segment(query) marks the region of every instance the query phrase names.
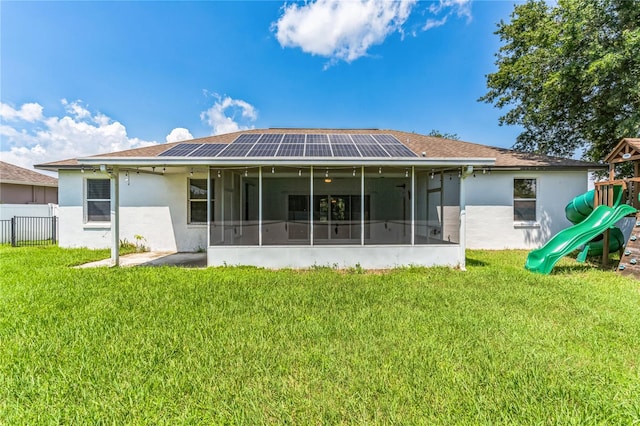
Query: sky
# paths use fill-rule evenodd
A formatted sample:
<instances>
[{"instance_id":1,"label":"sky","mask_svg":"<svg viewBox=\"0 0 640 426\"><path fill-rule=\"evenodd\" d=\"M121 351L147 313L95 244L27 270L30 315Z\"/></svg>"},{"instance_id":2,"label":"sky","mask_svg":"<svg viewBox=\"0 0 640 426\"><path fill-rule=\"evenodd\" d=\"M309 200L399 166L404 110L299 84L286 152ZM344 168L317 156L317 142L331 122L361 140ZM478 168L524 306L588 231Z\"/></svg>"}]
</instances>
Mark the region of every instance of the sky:
<instances>
[{"instance_id":1,"label":"sky","mask_svg":"<svg viewBox=\"0 0 640 426\"><path fill-rule=\"evenodd\" d=\"M495 56L501 43L495 32L501 19L507 22L515 4L510 1L447 0L431 1L399 0L310 0L306 2L260 1L160 1L76 1L62 2L0 1L0 159L29 169L36 164L255 128L364 128L391 129L425 134L433 130L456 134L463 140L509 149L522 129L498 125L503 112L477 99L486 93L486 75L496 71Z\"/></svg>"}]
</instances>

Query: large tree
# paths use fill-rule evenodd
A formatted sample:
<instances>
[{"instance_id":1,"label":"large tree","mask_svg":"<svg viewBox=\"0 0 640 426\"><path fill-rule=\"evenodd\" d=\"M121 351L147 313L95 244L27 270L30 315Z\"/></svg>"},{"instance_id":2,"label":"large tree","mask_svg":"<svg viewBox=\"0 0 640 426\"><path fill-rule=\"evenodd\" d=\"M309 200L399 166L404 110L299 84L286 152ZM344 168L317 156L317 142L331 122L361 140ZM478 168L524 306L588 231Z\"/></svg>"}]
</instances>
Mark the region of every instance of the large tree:
<instances>
[{"instance_id":1,"label":"large tree","mask_svg":"<svg viewBox=\"0 0 640 426\"><path fill-rule=\"evenodd\" d=\"M497 32L503 44L496 56L497 72L487 75L488 93L479 99L506 110L499 124L520 125L525 129L518 137L514 147L519 150L553 155L570 156L582 148L583 157L595 161L602 160L622 137L640 137L640 0L560 0L556 6L536 0L515 6L510 22L499 22Z\"/></svg>"}]
</instances>

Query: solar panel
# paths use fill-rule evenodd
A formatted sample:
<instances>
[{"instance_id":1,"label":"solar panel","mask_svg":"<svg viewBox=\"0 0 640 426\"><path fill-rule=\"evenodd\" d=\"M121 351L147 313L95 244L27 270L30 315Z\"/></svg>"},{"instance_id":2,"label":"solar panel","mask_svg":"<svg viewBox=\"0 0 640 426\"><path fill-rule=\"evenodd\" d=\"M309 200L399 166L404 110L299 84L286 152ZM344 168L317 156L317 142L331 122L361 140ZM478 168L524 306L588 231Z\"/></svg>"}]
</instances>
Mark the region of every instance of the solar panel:
<instances>
[{"instance_id":1,"label":"solar panel","mask_svg":"<svg viewBox=\"0 0 640 426\"><path fill-rule=\"evenodd\" d=\"M281 142L283 135L284 134L263 134L261 138L259 139L258 144L277 144Z\"/></svg>"},{"instance_id":2,"label":"solar panel","mask_svg":"<svg viewBox=\"0 0 640 426\"><path fill-rule=\"evenodd\" d=\"M248 156L253 157L273 157L278 150L279 144L271 143L267 143L263 144L257 143L249 153Z\"/></svg>"},{"instance_id":3,"label":"solar panel","mask_svg":"<svg viewBox=\"0 0 640 426\"><path fill-rule=\"evenodd\" d=\"M190 157L214 157L218 155L222 150L229 146L229 144L202 144L199 148L187 155Z\"/></svg>"},{"instance_id":4,"label":"solar panel","mask_svg":"<svg viewBox=\"0 0 640 426\"><path fill-rule=\"evenodd\" d=\"M405 146L401 144L395 145L384 145L384 149L393 157L418 157L415 153Z\"/></svg>"},{"instance_id":5,"label":"solar panel","mask_svg":"<svg viewBox=\"0 0 640 426\"><path fill-rule=\"evenodd\" d=\"M311 144L307 143L306 146L305 157L332 157L331 149L329 144L318 144L320 143Z\"/></svg>"},{"instance_id":6,"label":"solar panel","mask_svg":"<svg viewBox=\"0 0 640 426\"><path fill-rule=\"evenodd\" d=\"M182 156L186 156L201 146L203 144L194 144L182 143L172 147L165 151L159 154L159 156L174 156L178 157Z\"/></svg>"},{"instance_id":7,"label":"solar panel","mask_svg":"<svg viewBox=\"0 0 640 426\"><path fill-rule=\"evenodd\" d=\"M359 153L354 144L332 144L332 148L334 157L361 157L360 153Z\"/></svg>"},{"instance_id":8,"label":"solar panel","mask_svg":"<svg viewBox=\"0 0 640 426\"><path fill-rule=\"evenodd\" d=\"M218 157L243 157L250 151L254 144L246 143L239 143L235 142L228 145L228 147L219 154Z\"/></svg>"},{"instance_id":9,"label":"solar panel","mask_svg":"<svg viewBox=\"0 0 640 426\"><path fill-rule=\"evenodd\" d=\"M352 144L352 141L348 134L331 134L330 133L329 138L331 144Z\"/></svg>"},{"instance_id":10,"label":"solar panel","mask_svg":"<svg viewBox=\"0 0 640 426\"><path fill-rule=\"evenodd\" d=\"M305 141L305 135L303 134L285 134L283 139L282 142L285 143L304 143Z\"/></svg>"},{"instance_id":11,"label":"solar panel","mask_svg":"<svg viewBox=\"0 0 640 426\"><path fill-rule=\"evenodd\" d=\"M389 155L381 146L377 144L364 144L358 145L358 149L359 149L363 157L375 157L373 158L389 157Z\"/></svg>"},{"instance_id":12,"label":"solar panel","mask_svg":"<svg viewBox=\"0 0 640 426\"><path fill-rule=\"evenodd\" d=\"M283 134L245 134L238 136L232 144L214 143L210 144L180 143L159 154L160 157L216 157L220 158L239 157L353 157L379 158L400 157L416 157L418 156L391 134Z\"/></svg>"},{"instance_id":13,"label":"solar panel","mask_svg":"<svg viewBox=\"0 0 640 426\"><path fill-rule=\"evenodd\" d=\"M245 143L252 144L254 143L260 138L261 134L243 134L239 136L233 141L233 144L243 144Z\"/></svg>"},{"instance_id":14,"label":"solar panel","mask_svg":"<svg viewBox=\"0 0 640 426\"><path fill-rule=\"evenodd\" d=\"M377 143L375 139L370 135L367 135L355 134L350 136L352 137L352 138L355 143L359 145L362 144L372 144L377 145Z\"/></svg>"},{"instance_id":15,"label":"solar panel","mask_svg":"<svg viewBox=\"0 0 640 426\"><path fill-rule=\"evenodd\" d=\"M389 144L400 144L400 142L394 136L386 134L375 134L377 135L372 135L379 143L384 145Z\"/></svg>"},{"instance_id":16,"label":"solar panel","mask_svg":"<svg viewBox=\"0 0 640 426\"><path fill-rule=\"evenodd\" d=\"M304 154L304 145L299 143L282 143L277 153L277 157L302 157Z\"/></svg>"},{"instance_id":17,"label":"solar panel","mask_svg":"<svg viewBox=\"0 0 640 426\"><path fill-rule=\"evenodd\" d=\"M307 144L313 144L320 143L327 144L329 141L326 134L307 134L307 138L306 140Z\"/></svg>"}]
</instances>

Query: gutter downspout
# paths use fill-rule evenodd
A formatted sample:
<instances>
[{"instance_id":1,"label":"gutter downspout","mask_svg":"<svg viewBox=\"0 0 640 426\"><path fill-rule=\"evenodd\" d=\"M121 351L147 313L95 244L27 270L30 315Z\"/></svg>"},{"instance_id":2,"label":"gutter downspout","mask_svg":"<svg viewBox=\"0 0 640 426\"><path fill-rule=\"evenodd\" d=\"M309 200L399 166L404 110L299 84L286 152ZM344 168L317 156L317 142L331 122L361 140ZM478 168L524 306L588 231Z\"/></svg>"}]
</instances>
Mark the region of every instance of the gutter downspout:
<instances>
[{"instance_id":1,"label":"gutter downspout","mask_svg":"<svg viewBox=\"0 0 640 426\"><path fill-rule=\"evenodd\" d=\"M459 199L460 217L459 242L459 256L460 262L459 266L461 271L466 271L466 194L465 181L467 177L473 174L473 166L470 165L462 169L460 180L460 201Z\"/></svg>"}]
</instances>

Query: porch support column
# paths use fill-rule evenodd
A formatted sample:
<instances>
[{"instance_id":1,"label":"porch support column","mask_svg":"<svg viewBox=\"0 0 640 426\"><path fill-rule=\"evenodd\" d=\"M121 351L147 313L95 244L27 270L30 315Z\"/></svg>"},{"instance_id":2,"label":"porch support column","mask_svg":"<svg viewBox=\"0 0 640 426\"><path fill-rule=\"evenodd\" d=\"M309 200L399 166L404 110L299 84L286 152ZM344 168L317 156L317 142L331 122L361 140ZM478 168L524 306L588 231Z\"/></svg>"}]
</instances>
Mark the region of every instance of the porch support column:
<instances>
[{"instance_id":1,"label":"porch support column","mask_svg":"<svg viewBox=\"0 0 640 426\"><path fill-rule=\"evenodd\" d=\"M314 198L314 171L313 166L310 166L310 203L309 210L310 216L309 214L310 222L310 245L313 246L314 244L314 222L313 218Z\"/></svg>"},{"instance_id":2,"label":"porch support column","mask_svg":"<svg viewBox=\"0 0 640 426\"><path fill-rule=\"evenodd\" d=\"M211 221L212 213L211 209L212 203L212 195L215 190L211 184L212 179L211 178L211 168L210 165L207 169L207 210L206 208L207 214L207 235L206 239L207 249L211 246Z\"/></svg>"},{"instance_id":3,"label":"porch support column","mask_svg":"<svg viewBox=\"0 0 640 426\"><path fill-rule=\"evenodd\" d=\"M411 245L414 246L415 244L415 201L416 197L415 192L415 166L411 166L411 183L410 202L411 214L410 212L411 224Z\"/></svg>"},{"instance_id":4,"label":"porch support column","mask_svg":"<svg viewBox=\"0 0 640 426\"><path fill-rule=\"evenodd\" d=\"M361 245L364 246L365 244L365 170L364 166L361 166L361 199L360 206L361 212L360 210L361 220Z\"/></svg>"},{"instance_id":5,"label":"porch support column","mask_svg":"<svg viewBox=\"0 0 640 426\"><path fill-rule=\"evenodd\" d=\"M460 180L460 198L459 202L460 212L459 245L460 270L466 271L466 194L465 181L467 177L473 173L473 166L468 166L462 169Z\"/></svg>"},{"instance_id":6,"label":"porch support column","mask_svg":"<svg viewBox=\"0 0 640 426\"><path fill-rule=\"evenodd\" d=\"M263 188L262 169L262 165L259 168L259 214L258 218L259 224L258 223L259 239L258 244L262 247L262 238L263 210Z\"/></svg>"},{"instance_id":7,"label":"porch support column","mask_svg":"<svg viewBox=\"0 0 640 426\"><path fill-rule=\"evenodd\" d=\"M119 208L120 204L119 197L119 168L114 168L111 174L109 173L111 184L111 210L110 214L111 224L112 244L111 251L111 266L119 266L120 264L119 258L120 230L120 221Z\"/></svg>"}]
</instances>

